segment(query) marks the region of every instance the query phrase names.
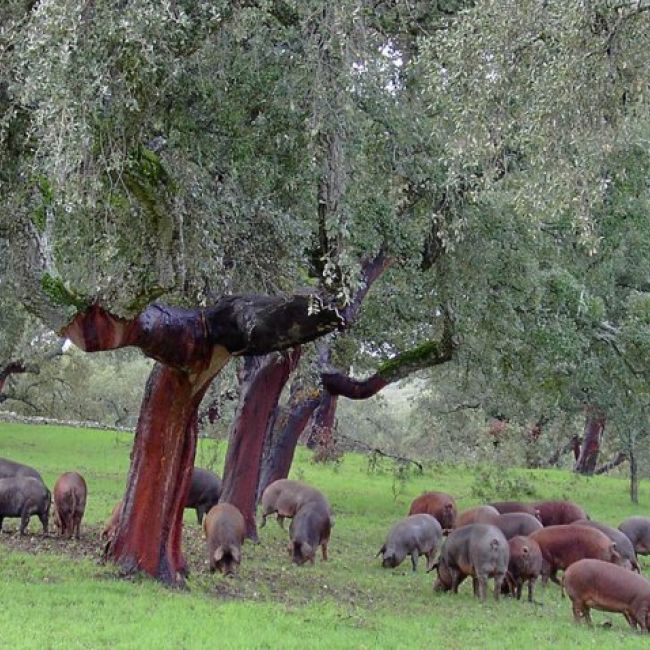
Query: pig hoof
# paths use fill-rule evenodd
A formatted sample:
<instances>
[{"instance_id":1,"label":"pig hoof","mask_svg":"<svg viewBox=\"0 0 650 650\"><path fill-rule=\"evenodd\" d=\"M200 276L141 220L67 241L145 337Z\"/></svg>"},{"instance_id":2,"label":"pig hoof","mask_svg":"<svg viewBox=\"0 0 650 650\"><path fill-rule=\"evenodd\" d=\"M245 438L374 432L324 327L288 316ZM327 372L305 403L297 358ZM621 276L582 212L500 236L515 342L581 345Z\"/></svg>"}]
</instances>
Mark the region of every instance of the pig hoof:
<instances>
[{"instance_id":1,"label":"pig hoof","mask_svg":"<svg viewBox=\"0 0 650 650\"><path fill-rule=\"evenodd\" d=\"M605 621L600 625L605 629L610 629L612 626L612 622L610 621Z\"/></svg>"}]
</instances>

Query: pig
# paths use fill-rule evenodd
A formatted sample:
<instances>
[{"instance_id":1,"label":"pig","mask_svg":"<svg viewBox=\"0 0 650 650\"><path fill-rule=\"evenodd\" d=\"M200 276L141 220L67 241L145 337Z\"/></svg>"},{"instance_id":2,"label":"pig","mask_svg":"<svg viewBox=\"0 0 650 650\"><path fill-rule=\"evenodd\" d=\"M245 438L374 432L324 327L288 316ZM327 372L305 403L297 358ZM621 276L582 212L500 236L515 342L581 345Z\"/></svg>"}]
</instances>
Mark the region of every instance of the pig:
<instances>
[{"instance_id":1,"label":"pig","mask_svg":"<svg viewBox=\"0 0 650 650\"><path fill-rule=\"evenodd\" d=\"M498 527L504 534L508 540L516 536L526 536L535 531L543 528L541 522L535 517L527 513L521 512L513 512L511 513L502 514L494 518L489 522Z\"/></svg>"},{"instance_id":2,"label":"pig","mask_svg":"<svg viewBox=\"0 0 650 650\"><path fill-rule=\"evenodd\" d=\"M477 523L484 523L489 524L499 516L499 512L491 506L479 506L469 509L463 511L457 516L454 527L458 528L465 525Z\"/></svg>"},{"instance_id":3,"label":"pig","mask_svg":"<svg viewBox=\"0 0 650 650\"><path fill-rule=\"evenodd\" d=\"M509 555L508 543L501 531L494 526L486 524L471 524L452 530L441 552L439 560L434 566L438 571L438 577L434 586L435 591L447 591L451 589L453 593L457 593L459 584L470 574L473 579L474 595L485 602L487 590L487 581L490 576L495 578L494 598L498 600L504 578L508 567Z\"/></svg>"},{"instance_id":4,"label":"pig","mask_svg":"<svg viewBox=\"0 0 650 650\"><path fill-rule=\"evenodd\" d=\"M86 481L78 472L68 472L61 475L57 480L54 486L53 493L55 509L55 525L58 529L61 536L69 538L74 534L77 540L80 536L80 523L85 510L87 491Z\"/></svg>"},{"instance_id":5,"label":"pig","mask_svg":"<svg viewBox=\"0 0 650 650\"><path fill-rule=\"evenodd\" d=\"M408 515L419 514L429 514L435 517L440 524L443 530L449 530L454 528L458 510L454 498L443 492L426 492L412 501Z\"/></svg>"},{"instance_id":6,"label":"pig","mask_svg":"<svg viewBox=\"0 0 650 650\"><path fill-rule=\"evenodd\" d=\"M331 509L324 495L317 489L298 481L287 479L280 479L271 483L264 491L261 498L262 510L262 520L259 528L265 527L266 519L270 514L277 513L277 519L280 526L284 529L284 518L293 518L301 506L311 501L319 501L331 515Z\"/></svg>"},{"instance_id":7,"label":"pig","mask_svg":"<svg viewBox=\"0 0 650 650\"><path fill-rule=\"evenodd\" d=\"M488 504L498 510L500 514L505 514L519 512L523 512L535 517L541 521L540 510L532 505L516 501L502 501L500 502L495 502Z\"/></svg>"},{"instance_id":8,"label":"pig","mask_svg":"<svg viewBox=\"0 0 650 650\"><path fill-rule=\"evenodd\" d=\"M628 569L635 571L639 573L641 572L637 557L633 545L626 535L617 529L602 523L588 520L576 520L573 524L586 526L594 528L606 534L609 539L616 543L616 549L623 559L623 566Z\"/></svg>"},{"instance_id":9,"label":"pig","mask_svg":"<svg viewBox=\"0 0 650 650\"><path fill-rule=\"evenodd\" d=\"M38 471L31 467L5 458L0 458L0 478L9 478L21 476L24 477L32 477L38 480L45 485L41 475Z\"/></svg>"},{"instance_id":10,"label":"pig","mask_svg":"<svg viewBox=\"0 0 650 650\"><path fill-rule=\"evenodd\" d=\"M221 481L217 475L205 469L195 467L193 470L189 493L185 503L185 508L195 508L199 525L201 525L204 516L212 507L218 503L221 491Z\"/></svg>"},{"instance_id":11,"label":"pig","mask_svg":"<svg viewBox=\"0 0 650 650\"><path fill-rule=\"evenodd\" d=\"M442 537L442 529L437 519L431 515L425 514L409 515L395 524L390 530L384 544L376 556L383 555L382 566L386 568L395 568L405 559L406 555L410 555L413 571L416 571L419 556L424 554L427 558L427 571L431 568Z\"/></svg>"},{"instance_id":12,"label":"pig","mask_svg":"<svg viewBox=\"0 0 650 650\"><path fill-rule=\"evenodd\" d=\"M327 562L327 550L331 529L331 513L327 502L323 499L315 499L301 505L291 522L289 531L290 535L290 542L288 548L293 563L301 565L308 561L314 564L315 554L318 546L321 546L323 560Z\"/></svg>"},{"instance_id":13,"label":"pig","mask_svg":"<svg viewBox=\"0 0 650 650\"><path fill-rule=\"evenodd\" d=\"M528 596L528 601L532 603L534 599L534 589L535 583L542 570L543 559L540 547L534 540L526 536L517 535L509 539L509 560L506 578L511 591L517 600L521 599L523 584L527 582Z\"/></svg>"},{"instance_id":14,"label":"pig","mask_svg":"<svg viewBox=\"0 0 650 650\"><path fill-rule=\"evenodd\" d=\"M592 625L590 607L603 611L622 613L633 629L640 627L642 631L650 632L650 581L642 576L615 565L595 559L583 559L569 566L564 577L564 587L571 601L575 621L585 620L587 624Z\"/></svg>"},{"instance_id":15,"label":"pig","mask_svg":"<svg viewBox=\"0 0 650 650\"><path fill-rule=\"evenodd\" d=\"M234 575L241 561L241 547L245 539L246 529L244 518L237 507L228 503L223 503L214 506L210 509L203 521L203 527L206 539L210 572L220 571L223 575L230 576Z\"/></svg>"},{"instance_id":16,"label":"pig","mask_svg":"<svg viewBox=\"0 0 650 650\"><path fill-rule=\"evenodd\" d=\"M646 555L650 554L650 517L634 516L623 521L618 527L632 543L637 554L642 555Z\"/></svg>"},{"instance_id":17,"label":"pig","mask_svg":"<svg viewBox=\"0 0 650 650\"><path fill-rule=\"evenodd\" d=\"M122 499L115 504L110 516L106 522L99 538L103 540L108 540L109 544L114 537L120 522L121 512L123 504Z\"/></svg>"},{"instance_id":18,"label":"pig","mask_svg":"<svg viewBox=\"0 0 650 650\"><path fill-rule=\"evenodd\" d=\"M589 518L583 509L578 505L570 501L538 501L531 504L540 511L540 520L544 526L560 525L569 524L576 520Z\"/></svg>"},{"instance_id":19,"label":"pig","mask_svg":"<svg viewBox=\"0 0 650 650\"><path fill-rule=\"evenodd\" d=\"M16 518L20 517L20 535L25 534L31 516L35 514L39 517L43 527L43 533L47 535L48 529L49 510L51 503L51 493L40 480L30 476L15 476L13 477L0 479L0 530L1 532L4 517Z\"/></svg>"},{"instance_id":20,"label":"pig","mask_svg":"<svg viewBox=\"0 0 650 650\"><path fill-rule=\"evenodd\" d=\"M573 524L549 526L532 533L529 537L538 543L542 552L543 561L542 574L543 585L547 584L549 578L558 584L557 574L558 570L565 570L572 564L582 559L591 558L622 565L624 561L616 549L616 544L600 531L595 529Z\"/></svg>"}]
</instances>

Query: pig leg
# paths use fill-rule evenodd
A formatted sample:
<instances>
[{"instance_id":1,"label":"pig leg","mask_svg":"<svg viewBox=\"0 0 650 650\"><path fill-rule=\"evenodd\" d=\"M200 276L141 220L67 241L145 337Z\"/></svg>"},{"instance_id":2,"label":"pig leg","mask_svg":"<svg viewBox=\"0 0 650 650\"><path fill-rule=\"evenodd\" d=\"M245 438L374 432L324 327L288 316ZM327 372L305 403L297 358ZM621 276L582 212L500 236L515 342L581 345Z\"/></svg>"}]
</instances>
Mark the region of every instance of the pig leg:
<instances>
[{"instance_id":1,"label":"pig leg","mask_svg":"<svg viewBox=\"0 0 650 650\"><path fill-rule=\"evenodd\" d=\"M284 530L284 521L285 517L282 515L281 516L278 512L277 519L277 521L280 527Z\"/></svg>"},{"instance_id":2,"label":"pig leg","mask_svg":"<svg viewBox=\"0 0 650 650\"><path fill-rule=\"evenodd\" d=\"M575 623L580 623L584 616L585 606L583 602L577 598L572 602L572 609Z\"/></svg>"},{"instance_id":3,"label":"pig leg","mask_svg":"<svg viewBox=\"0 0 650 650\"><path fill-rule=\"evenodd\" d=\"M473 593L474 597L479 597L479 583L477 577L473 576L472 577L472 581Z\"/></svg>"},{"instance_id":4,"label":"pig leg","mask_svg":"<svg viewBox=\"0 0 650 650\"><path fill-rule=\"evenodd\" d=\"M202 506L200 506L195 509L197 517L198 523L200 526L202 523L203 517L205 514L205 508Z\"/></svg>"},{"instance_id":5,"label":"pig leg","mask_svg":"<svg viewBox=\"0 0 650 650\"><path fill-rule=\"evenodd\" d=\"M487 576L481 574L478 578L478 582L479 598L481 602L485 602L487 597Z\"/></svg>"},{"instance_id":6,"label":"pig leg","mask_svg":"<svg viewBox=\"0 0 650 650\"><path fill-rule=\"evenodd\" d=\"M43 513L39 513L38 516L43 528L43 534L46 535L48 531L48 516L47 512Z\"/></svg>"},{"instance_id":7,"label":"pig leg","mask_svg":"<svg viewBox=\"0 0 650 650\"><path fill-rule=\"evenodd\" d=\"M533 603L534 601L534 587L536 580L537 579L533 577L528 580L528 602ZM519 596L521 596L521 587L519 590Z\"/></svg>"},{"instance_id":8,"label":"pig leg","mask_svg":"<svg viewBox=\"0 0 650 650\"><path fill-rule=\"evenodd\" d=\"M412 565L412 569L414 573L416 571L419 557L419 555L418 551L413 549L410 554Z\"/></svg>"},{"instance_id":9,"label":"pig leg","mask_svg":"<svg viewBox=\"0 0 650 650\"><path fill-rule=\"evenodd\" d=\"M450 566L448 567L451 578L451 583L452 593L457 594L459 585L461 581L460 572L455 568Z\"/></svg>"},{"instance_id":10,"label":"pig leg","mask_svg":"<svg viewBox=\"0 0 650 650\"><path fill-rule=\"evenodd\" d=\"M2 532L3 521L4 517L0 516L0 532Z\"/></svg>"},{"instance_id":11,"label":"pig leg","mask_svg":"<svg viewBox=\"0 0 650 650\"><path fill-rule=\"evenodd\" d=\"M322 543L321 547L322 553L322 557L323 561L327 561L328 560L327 551L327 541L326 541Z\"/></svg>"},{"instance_id":12,"label":"pig leg","mask_svg":"<svg viewBox=\"0 0 650 650\"><path fill-rule=\"evenodd\" d=\"M427 559L426 569L427 573L433 570L434 566L435 550L432 550L425 554Z\"/></svg>"},{"instance_id":13,"label":"pig leg","mask_svg":"<svg viewBox=\"0 0 650 650\"><path fill-rule=\"evenodd\" d=\"M30 516L29 511L25 507L21 514L20 535L26 535L26 529L28 525Z\"/></svg>"},{"instance_id":14,"label":"pig leg","mask_svg":"<svg viewBox=\"0 0 650 650\"><path fill-rule=\"evenodd\" d=\"M494 579L495 583L494 592L495 601L499 601L500 596L501 592L501 588L504 580L504 574L495 574Z\"/></svg>"}]
</instances>

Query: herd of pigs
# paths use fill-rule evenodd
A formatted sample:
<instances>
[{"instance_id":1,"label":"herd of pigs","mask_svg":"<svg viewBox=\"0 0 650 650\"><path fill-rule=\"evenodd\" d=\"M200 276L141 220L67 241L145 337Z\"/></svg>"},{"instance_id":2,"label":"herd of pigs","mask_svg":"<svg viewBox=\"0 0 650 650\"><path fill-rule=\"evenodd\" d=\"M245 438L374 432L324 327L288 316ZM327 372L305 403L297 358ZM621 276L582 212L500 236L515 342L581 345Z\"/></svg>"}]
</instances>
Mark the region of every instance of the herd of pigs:
<instances>
[{"instance_id":1,"label":"herd of pigs","mask_svg":"<svg viewBox=\"0 0 650 650\"><path fill-rule=\"evenodd\" d=\"M427 558L427 571L437 570L436 590L457 592L464 579L471 575L475 597L486 600L488 579L493 577L495 600L504 592L520 599L525 583L529 601L533 602L536 579L541 578L545 587L549 579L560 585L572 601L574 619L591 624L590 608L623 614L631 627L650 632L650 581L642 575L636 554L650 555L650 517L630 517L617 528L591 520L580 506L570 501L541 501L530 503L507 501L478 506L459 513L454 498L444 492L428 492L413 500L407 517L392 525L379 552L384 568L395 568L409 556L415 572L420 554ZM273 513L283 528L285 518L291 518L289 552L295 564L313 563L318 546L327 561L327 547L334 522L331 506L320 490L300 482L283 478L268 485L261 496L262 528ZM240 510L228 503L218 503L222 486L218 477L205 469L195 468L185 508L194 508L204 532L210 570L232 575L241 561L241 549L247 528ZM20 534L25 534L30 517L37 515L46 534L52 496L38 472L29 466L0 458L0 532L5 517L20 518ZM53 494L55 527L61 536L78 538L87 496L86 482L78 472L66 472L56 481ZM118 501L100 536L110 542L118 528L122 505ZM558 579L558 571L563 571L562 581Z\"/></svg>"}]
</instances>

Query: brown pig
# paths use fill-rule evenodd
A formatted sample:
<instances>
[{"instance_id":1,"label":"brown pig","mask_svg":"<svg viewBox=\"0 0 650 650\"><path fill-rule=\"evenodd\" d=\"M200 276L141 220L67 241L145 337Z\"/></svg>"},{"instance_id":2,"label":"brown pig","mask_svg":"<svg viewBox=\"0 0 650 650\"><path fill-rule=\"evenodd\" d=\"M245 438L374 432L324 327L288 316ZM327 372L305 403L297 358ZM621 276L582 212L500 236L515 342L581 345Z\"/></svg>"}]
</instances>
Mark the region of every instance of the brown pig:
<instances>
[{"instance_id":1,"label":"brown pig","mask_svg":"<svg viewBox=\"0 0 650 650\"><path fill-rule=\"evenodd\" d=\"M434 516L440 524L443 530L447 530L454 528L458 510L454 498L448 494L443 492L426 492L412 501L408 515L419 514L428 514Z\"/></svg>"},{"instance_id":2,"label":"brown pig","mask_svg":"<svg viewBox=\"0 0 650 650\"><path fill-rule=\"evenodd\" d=\"M543 561L541 550L537 542L526 536L516 536L509 539L509 561L506 579L513 594L520 601L523 585L527 582L528 596L528 601L533 602L535 582L541 573Z\"/></svg>"},{"instance_id":3,"label":"brown pig","mask_svg":"<svg viewBox=\"0 0 650 650\"><path fill-rule=\"evenodd\" d=\"M457 516L454 528L458 528L469 524L480 523L490 524L499 516L499 512L491 506L484 505L468 509L463 511Z\"/></svg>"},{"instance_id":4,"label":"brown pig","mask_svg":"<svg viewBox=\"0 0 650 650\"><path fill-rule=\"evenodd\" d=\"M16 476L14 477L0 479L0 530L1 532L4 517L15 518L20 518L20 535L25 534L31 516L35 514L39 517L43 527L43 533L47 534L50 505L51 503L51 493L40 480L29 476Z\"/></svg>"},{"instance_id":5,"label":"brown pig","mask_svg":"<svg viewBox=\"0 0 650 650\"><path fill-rule=\"evenodd\" d=\"M327 549L332 525L331 520L331 513L327 502L323 500L312 500L301 506L296 513L290 525L290 542L288 547L293 563L301 565L308 561L313 564L317 547L321 546L323 560L327 562Z\"/></svg>"},{"instance_id":6,"label":"brown pig","mask_svg":"<svg viewBox=\"0 0 650 650\"><path fill-rule=\"evenodd\" d=\"M530 504L517 501L502 501L500 502L495 502L488 504L490 505L498 510L500 514L505 514L519 512L523 512L535 517L539 520L541 520L539 509Z\"/></svg>"},{"instance_id":7,"label":"brown pig","mask_svg":"<svg viewBox=\"0 0 650 650\"><path fill-rule=\"evenodd\" d=\"M581 525L597 529L604 533L612 541L616 543L616 549L623 559L623 567L632 570L640 573L640 568L634 547L631 542L625 534L617 529L599 522L588 520L577 520L573 525Z\"/></svg>"},{"instance_id":8,"label":"brown pig","mask_svg":"<svg viewBox=\"0 0 650 650\"><path fill-rule=\"evenodd\" d=\"M225 575L234 575L241 561L241 547L245 539L246 529L244 518L237 507L228 503L223 503L212 507L203 520L203 526L207 544L209 565L211 573L218 570Z\"/></svg>"},{"instance_id":9,"label":"brown pig","mask_svg":"<svg viewBox=\"0 0 650 650\"><path fill-rule=\"evenodd\" d=\"M69 538L74 534L77 540L80 536L80 523L84 514L87 494L87 487L84 479L78 472L68 472L61 475L54 484L53 497L55 508L55 525L58 529L61 536Z\"/></svg>"},{"instance_id":10,"label":"brown pig","mask_svg":"<svg viewBox=\"0 0 650 650\"><path fill-rule=\"evenodd\" d=\"M570 524L566 525L549 526L532 533L529 537L539 544L543 558L542 577L545 585L549 577L558 584L557 571L565 570L571 565L581 559L591 558L622 565L624 561L616 549L616 545L601 531L583 526Z\"/></svg>"},{"instance_id":11,"label":"brown pig","mask_svg":"<svg viewBox=\"0 0 650 650\"><path fill-rule=\"evenodd\" d=\"M582 618L591 626L590 607L603 611L622 613L633 630L638 626L646 632L650 631L650 581L642 576L615 565L595 559L583 559L570 566L564 575L564 587L572 603L574 619L578 623Z\"/></svg>"},{"instance_id":12,"label":"brown pig","mask_svg":"<svg viewBox=\"0 0 650 650\"><path fill-rule=\"evenodd\" d=\"M451 531L441 552L439 561L435 566L438 570L438 577L434 586L435 591L447 591L451 589L453 593L457 593L459 584L468 576L472 576L473 581L474 595L485 602L487 590L487 579L494 576L495 585L494 592L495 599L498 600L504 578L508 567L509 555L508 543L500 530L494 526L483 524L470 524Z\"/></svg>"},{"instance_id":13,"label":"brown pig","mask_svg":"<svg viewBox=\"0 0 650 650\"><path fill-rule=\"evenodd\" d=\"M650 554L650 517L634 516L623 521L619 526L619 530L625 534L632 543L637 554L642 555L646 555Z\"/></svg>"},{"instance_id":14,"label":"brown pig","mask_svg":"<svg viewBox=\"0 0 650 650\"><path fill-rule=\"evenodd\" d=\"M583 509L578 505L570 501L538 501L531 504L539 510L540 520L544 526L560 525L569 524L577 520L589 518Z\"/></svg>"},{"instance_id":15,"label":"brown pig","mask_svg":"<svg viewBox=\"0 0 650 650\"><path fill-rule=\"evenodd\" d=\"M261 502L262 508L262 520L259 528L265 527L266 519L270 514L277 513L277 519L280 526L284 528L284 518L293 518L301 506L311 501L319 501L331 515L331 509L324 495L317 489L298 481L287 479L280 479L269 484L262 494Z\"/></svg>"},{"instance_id":16,"label":"brown pig","mask_svg":"<svg viewBox=\"0 0 650 650\"><path fill-rule=\"evenodd\" d=\"M108 518L100 535L100 539L111 541L115 534L119 525L123 501L121 500L116 503L113 509L109 518Z\"/></svg>"}]
</instances>

